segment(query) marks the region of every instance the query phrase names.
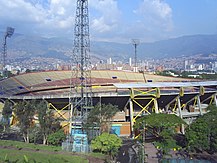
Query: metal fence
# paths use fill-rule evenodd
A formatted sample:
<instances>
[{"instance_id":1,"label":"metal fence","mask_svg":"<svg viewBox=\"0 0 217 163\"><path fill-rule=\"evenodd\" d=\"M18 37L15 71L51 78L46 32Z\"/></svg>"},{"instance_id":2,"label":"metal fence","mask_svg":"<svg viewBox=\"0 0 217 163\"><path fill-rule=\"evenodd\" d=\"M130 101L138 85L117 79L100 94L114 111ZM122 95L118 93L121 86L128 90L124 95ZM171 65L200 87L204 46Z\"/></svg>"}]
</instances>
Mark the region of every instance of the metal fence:
<instances>
[{"instance_id":1,"label":"metal fence","mask_svg":"<svg viewBox=\"0 0 217 163\"><path fill-rule=\"evenodd\" d=\"M71 136L68 136L65 142L62 142L62 150L72 152L84 153L88 153L89 151L89 147L87 138L87 134L75 134Z\"/></svg>"}]
</instances>

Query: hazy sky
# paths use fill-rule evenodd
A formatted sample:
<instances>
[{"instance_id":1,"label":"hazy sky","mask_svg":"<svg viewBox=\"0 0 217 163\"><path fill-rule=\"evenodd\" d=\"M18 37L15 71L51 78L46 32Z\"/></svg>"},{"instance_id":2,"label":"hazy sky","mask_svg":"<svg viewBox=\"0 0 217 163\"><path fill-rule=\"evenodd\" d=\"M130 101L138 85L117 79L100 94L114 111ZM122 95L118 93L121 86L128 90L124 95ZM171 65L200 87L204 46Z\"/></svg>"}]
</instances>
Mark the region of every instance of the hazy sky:
<instances>
[{"instance_id":1,"label":"hazy sky","mask_svg":"<svg viewBox=\"0 0 217 163\"><path fill-rule=\"evenodd\" d=\"M121 42L129 42L133 38L137 38L144 42L149 42L187 35L200 34L217 34L217 0L89 0L90 33L91 37L91 40L97 40ZM76 0L0 0L0 31L5 31L6 27L9 26L16 28L15 32L27 35L35 34L35 35L51 37L54 36L63 36L73 37L73 34L76 4Z\"/></svg>"}]
</instances>

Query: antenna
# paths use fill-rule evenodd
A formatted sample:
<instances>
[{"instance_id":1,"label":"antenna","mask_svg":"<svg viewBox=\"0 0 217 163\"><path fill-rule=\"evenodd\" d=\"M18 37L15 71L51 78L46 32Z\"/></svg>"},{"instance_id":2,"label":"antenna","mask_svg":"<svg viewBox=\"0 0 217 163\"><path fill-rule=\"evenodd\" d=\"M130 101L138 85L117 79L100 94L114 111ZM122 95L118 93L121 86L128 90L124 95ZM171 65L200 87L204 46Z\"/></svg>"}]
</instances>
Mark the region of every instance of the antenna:
<instances>
[{"instance_id":1,"label":"antenna","mask_svg":"<svg viewBox=\"0 0 217 163\"><path fill-rule=\"evenodd\" d=\"M11 27L7 27L4 37L3 42L3 50L2 54L3 60L2 70L3 74L3 78L6 78L7 77L6 70L6 64L7 50L7 38L9 37L10 38L13 34L15 29Z\"/></svg>"},{"instance_id":2,"label":"antenna","mask_svg":"<svg viewBox=\"0 0 217 163\"><path fill-rule=\"evenodd\" d=\"M139 39L132 39L132 43L135 49L135 56L134 61L135 71L137 67L137 46L139 45L140 41Z\"/></svg>"}]
</instances>

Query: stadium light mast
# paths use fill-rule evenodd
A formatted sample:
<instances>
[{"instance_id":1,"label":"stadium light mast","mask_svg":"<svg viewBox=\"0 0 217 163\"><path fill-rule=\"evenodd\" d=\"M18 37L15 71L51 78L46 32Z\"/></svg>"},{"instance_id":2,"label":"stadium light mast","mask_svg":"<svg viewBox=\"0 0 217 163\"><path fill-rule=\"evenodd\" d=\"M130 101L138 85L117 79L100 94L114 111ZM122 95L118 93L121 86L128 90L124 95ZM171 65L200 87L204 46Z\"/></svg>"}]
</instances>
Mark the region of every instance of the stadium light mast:
<instances>
[{"instance_id":1,"label":"stadium light mast","mask_svg":"<svg viewBox=\"0 0 217 163\"><path fill-rule=\"evenodd\" d=\"M132 43L134 47L135 53L134 60L134 64L135 70L134 70L136 73L137 69L137 46L139 45L140 41L139 39L132 39Z\"/></svg>"},{"instance_id":2,"label":"stadium light mast","mask_svg":"<svg viewBox=\"0 0 217 163\"><path fill-rule=\"evenodd\" d=\"M75 19L74 34L73 56L72 57L72 75L70 84L71 89L71 93L69 94L72 94L72 92L77 94L75 98L71 98L70 100L73 114L78 113L75 117L75 120L73 117L73 121L80 121L82 124L85 119L87 115L87 110L92 106L92 102L91 77L91 72L90 51L89 26L88 5L88 0L77 0L76 15ZM71 132L71 128L70 126L69 132ZM78 97L79 95L80 93L80 97Z\"/></svg>"},{"instance_id":3,"label":"stadium light mast","mask_svg":"<svg viewBox=\"0 0 217 163\"><path fill-rule=\"evenodd\" d=\"M4 79L6 76L7 78L6 71L6 64L7 50L7 38L9 38L13 35L14 31L14 28L10 27L7 27L4 37L3 41L3 45L2 60L2 70Z\"/></svg>"}]
</instances>

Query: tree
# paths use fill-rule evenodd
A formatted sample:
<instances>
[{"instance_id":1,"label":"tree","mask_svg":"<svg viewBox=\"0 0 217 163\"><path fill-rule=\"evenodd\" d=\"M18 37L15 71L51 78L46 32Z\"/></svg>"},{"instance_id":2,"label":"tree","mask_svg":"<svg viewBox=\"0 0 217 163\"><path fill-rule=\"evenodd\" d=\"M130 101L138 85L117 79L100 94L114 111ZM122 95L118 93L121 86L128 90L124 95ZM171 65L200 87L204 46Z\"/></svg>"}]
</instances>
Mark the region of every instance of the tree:
<instances>
[{"instance_id":1,"label":"tree","mask_svg":"<svg viewBox=\"0 0 217 163\"><path fill-rule=\"evenodd\" d=\"M198 118L190 125L189 126L186 131L186 136L189 150L192 151L200 152L205 151L211 154L217 152L217 107L212 105L207 108L207 110L209 110L209 112L202 116Z\"/></svg>"},{"instance_id":2,"label":"tree","mask_svg":"<svg viewBox=\"0 0 217 163\"><path fill-rule=\"evenodd\" d=\"M30 129L34 126L33 121L36 109L35 108L35 101L22 101L15 105L14 111L16 116L16 117L18 121L18 125L20 128L21 133L22 131L23 137L25 142L29 143L29 139Z\"/></svg>"},{"instance_id":3,"label":"tree","mask_svg":"<svg viewBox=\"0 0 217 163\"><path fill-rule=\"evenodd\" d=\"M2 119L2 124L4 128L4 132L5 131L9 128L10 124L9 120L12 115L12 103L8 100L6 100L4 104L3 110L2 113L3 118Z\"/></svg>"},{"instance_id":4,"label":"tree","mask_svg":"<svg viewBox=\"0 0 217 163\"><path fill-rule=\"evenodd\" d=\"M99 102L89 113L88 115L86 125L85 123L85 128L89 128L98 127L100 128L100 133L105 132L109 132L110 130L110 125L111 119L118 111L118 107L111 104L102 104L102 106Z\"/></svg>"},{"instance_id":5,"label":"tree","mask_svg":"<svg viewBox=\"0 0 217 163\"><path fill-rule=\"evenodd\" d=\"M47 142L48 136L53 133L60 129L60 126L59 119L54 117L52 110L49 110L47 106L48 106L47 102L44 100L36 104L36 109L38 116L39 123L39 127L40 133L38 134L42 134L43 140L43 144L46 144Z\"/></svg>"},{"instance_id":6,"label":"tree","mask_svg":"<svg viewBox=\"0 0 217 163\"><path fill-rule=\"evenodd\" d=\"M150 134L155 137L155 144L159 149L163 156L168 154L169 150L178 147L174 138L174 136L176 133L176 128L181 125L186 123L181 119L181 118L173 114L157 114L155 113L139 118L136 122L134 126L135 129L144 132L146 131L150 136Z\"/></svg>"},{"instance_id":7,"label":"tree","mask_svg":"<svg viewBox=\"0 0 217 163\"><path fill-rule=\"evenodd\" d=\"M122 142L121 137L120 139L117 135L113 134L106 133L102 133L102 134L91 141L91 147L93 150L94 151L100 152L106 154L107 154L112 158L110 159L114 159L114 157L117 153L119 148L122 146Z\"/></svg>"}]
</instances>

